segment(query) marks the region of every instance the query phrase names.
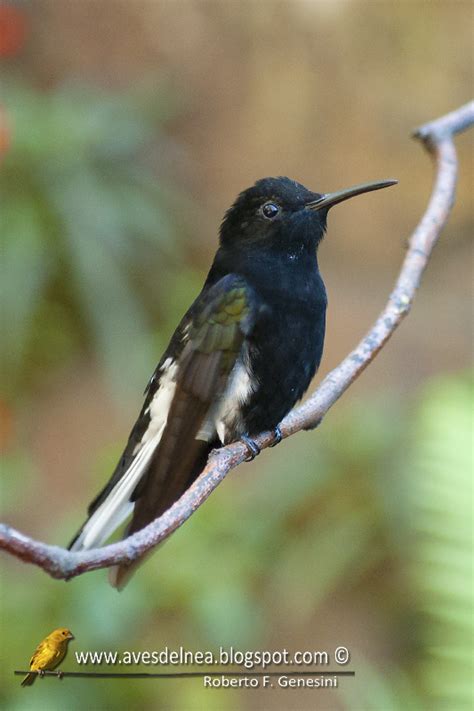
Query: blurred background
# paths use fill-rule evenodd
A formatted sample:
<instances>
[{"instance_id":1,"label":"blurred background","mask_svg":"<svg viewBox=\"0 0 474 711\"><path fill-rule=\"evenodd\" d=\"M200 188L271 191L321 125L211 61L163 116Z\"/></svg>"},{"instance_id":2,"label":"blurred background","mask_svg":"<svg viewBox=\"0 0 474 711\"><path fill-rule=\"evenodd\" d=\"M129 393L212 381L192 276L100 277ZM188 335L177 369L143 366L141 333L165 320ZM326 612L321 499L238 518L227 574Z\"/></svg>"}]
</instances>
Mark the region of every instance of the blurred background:
<instances>
[{"instance_id":1,"label":"blurred background","mask_svg":"<svg viewBox=\"0 0 474 711\"><path fill-rule=\"evenodd\" d=\"M142 403L142 391L181 315L200 289L215 250L220 219L238 192L265 175L288 175L320 193L376 178L399 178L398 187L351 201L331 212L328 235L319 253L329 297L327 342L318 381L355 345L383 306L404 256L407 238L421 216L430 193L433 169L424 150L410 139L411 129L466 102L472 89L471 2L270 1L38 0L0 4L0 55L2 74L0 129L3 267L2 272L2 519L36 538L64 546L83 520L87 504L110 474ZM460 178L457 203L429 266L412 313L381 354L330 413L317 431L300 435L233 472L190 521L161 548L120 595L107 584L105 570L66 583L50 579L41 570L5 556L2 577L3 709L97 708L247 710L264 708L341 710L470 709L472 616L471 410L472 406L469 239L472 234L472 132L459 136ZM348 646L356 679L341 679L339 690L205 690L200 680L148 682L44 680L25 691L11 670L25 668L36 644L52 629L66 624L76 635L63 670L76 670L72 650L159 650L163 647L316 650Z\"/></svg>"}]
</instances>

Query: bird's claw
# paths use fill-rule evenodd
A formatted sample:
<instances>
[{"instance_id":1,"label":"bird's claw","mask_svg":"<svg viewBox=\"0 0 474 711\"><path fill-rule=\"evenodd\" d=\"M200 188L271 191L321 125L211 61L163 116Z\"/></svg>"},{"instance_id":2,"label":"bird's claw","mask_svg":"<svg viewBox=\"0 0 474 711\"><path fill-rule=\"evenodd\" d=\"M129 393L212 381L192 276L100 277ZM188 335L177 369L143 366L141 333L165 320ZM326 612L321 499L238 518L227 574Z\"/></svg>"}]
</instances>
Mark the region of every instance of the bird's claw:
<instances>
[{"instance_id":1,"label":"bird's claw","mask_svg":"<svg viewBox=\"0 0 474 711\"><path fill-rule=\"evenodd\" d=\"M252 461L261 451L261 449L257 443L252 439L246 435L242 435L241 440L247 448L248 452L248 456L245 461ZM281 442L283 437L280 427L276 426L273 431L274 438L273 442L268 446L272 447L275 446Z\"/></svg>"},{"instance_id":2,"label":"bird's claw","mask_svg":"<svg viewBox=\"0 0 474 711\"><path fill-rule=\"evenodd\" d=\"M57 670L56 672L56 676L61 680L62 678L63 680L64 674L61 670Z\"/></svg>"},{"instance_id":3,"label":"bird's claw","mask_svg":"<svg viewBox=\"0 0 474 711\"><path fill-rule=\"evenodd\" d=\"M241 440L246 446L248 451L248 455L245 461L250 462L259 454L261 450L257 443L249 437L245 435L241 435Z\"/></svg>"},{"instance_id":4,"label":"bird's claw","mask_svg":"<svg viewBox=\"0 0 474 711\"><path fill-rule=\"evenodd\" d=\"M274 441L268 446L273 447L274 447L281 442L283 437L282 434L281 430L279 426L276 426L273 431L274 437Z\"/></svg>"},{"instance_id":5,"label":"bird's claw","mask_svg":"<svg viewBox=\"0 0 474 711\"><path fill-rule=\"evenodd\" d=\"M42 678L45 676L45 670L41 669L39 670L38 671L38 676Z\"/></svg>"}]
</instances>

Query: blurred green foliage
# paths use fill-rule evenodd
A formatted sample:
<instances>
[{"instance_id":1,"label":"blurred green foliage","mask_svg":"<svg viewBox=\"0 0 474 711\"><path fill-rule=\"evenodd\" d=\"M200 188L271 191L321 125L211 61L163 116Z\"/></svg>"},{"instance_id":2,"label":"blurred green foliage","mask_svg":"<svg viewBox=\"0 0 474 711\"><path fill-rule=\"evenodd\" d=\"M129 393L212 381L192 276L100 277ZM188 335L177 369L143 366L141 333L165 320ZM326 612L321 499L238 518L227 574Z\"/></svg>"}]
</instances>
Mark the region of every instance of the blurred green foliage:
<instances>
[{"instance_id":1,"label":"blurred green foliage","mask_svg":"<svg viewBox=\"0 0 474 711\"><path fill-rule=\"evenodd\" d=\"M413 438L411 465L412 482L409 488L411 505L408 509L413 540L412 554L413 574L420 631L423 646L419 670L420 682L431 708L472 709L473 700L474 658L472 647L474 636L474 585L472 552L473 532L473 422L474 404L472 379L445 378L427 388L419 411Z\"/></svg>"},{"instance_id":2,"label":"blurred green foliage","mask_svg":"<svg viewBox=\"0 0 474 711\"><path fill-rule=\"evenodd\" d=\"M155 253L155 268L176 269L179 251L176 225L171 217L170 202L175 207L180 195L155 171L171 149L162 127L173 113L173 99L164 88L122 96L70 86L49 93L11 82L3 90L10 141L0 170L0 189L2 197L2 263L3 379L9 398L20 393L50 368L64 363L87 346L98 356L117 390L125 388L124 370L131 372L130 388L137 385L133 377L152 362L157 353L148 335L156 295L167 278L155 273L152 278L147 264L150 248Z\"/></svg>"}]
</instances>

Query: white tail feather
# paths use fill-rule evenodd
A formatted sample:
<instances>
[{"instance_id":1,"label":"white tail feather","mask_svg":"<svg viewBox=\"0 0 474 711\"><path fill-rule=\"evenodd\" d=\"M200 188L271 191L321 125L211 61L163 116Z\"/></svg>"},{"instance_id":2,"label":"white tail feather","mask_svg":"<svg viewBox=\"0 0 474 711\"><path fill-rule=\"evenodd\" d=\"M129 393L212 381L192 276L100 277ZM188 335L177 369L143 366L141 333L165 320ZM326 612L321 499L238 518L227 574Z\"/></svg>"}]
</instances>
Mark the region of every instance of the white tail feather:
<instances>
[{"instance_id":1,"label":"white tail feather","mask_svg":"<svg viewBox=\"0 0 474 711\"><path fill-rule=\"evenodd\" d=\"M161 438L161 430L144 445L129 468L104 501L91 516L84 526L80 534L70 550L76 551L93 548L99 546L123 523L133 510L134 504L130 501L130 497L149 464L152 455Z\"/></svg>"},{"instance_id":2,"label":"white tail feather","mask_svg":"<svg viewBox=\"0 0 474 711\"><path fill-rule=\"evenodd\" d=\"M149 408L150 421L148 427L134 451L135 456L130 466L106 498L88 520L70 550L76 551L93 548L101 545L129 516L133 510L135 504L129 500L138 483L146 471L152 456L158 446L167 422L169 412L176 388L177 366L169 357L161 367L160 385L151 402Z\"/></svg>"}]
</instances>

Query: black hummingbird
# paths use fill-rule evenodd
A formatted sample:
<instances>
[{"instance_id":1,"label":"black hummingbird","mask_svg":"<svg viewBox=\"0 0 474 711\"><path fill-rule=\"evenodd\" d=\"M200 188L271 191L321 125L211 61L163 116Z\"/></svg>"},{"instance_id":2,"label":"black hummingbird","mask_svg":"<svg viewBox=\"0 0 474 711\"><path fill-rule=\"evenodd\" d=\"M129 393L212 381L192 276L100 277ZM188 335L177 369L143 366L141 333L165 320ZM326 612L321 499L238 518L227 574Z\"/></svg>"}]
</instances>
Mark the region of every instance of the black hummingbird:
<instances>
[{"instance_id":1,"label":"black hummingbird","mask_svg":"<svg viewBox=\"0 0 474 711\"><path fill-rule=\"evenodd\" d=\"M89 517L69 546L76 551L99 546L131 515L126 536L140 530L170 507L193 482L202 469L212 448L241 439L247 444L251 458L260 451L251 437L264 430L275 430L275 444L282 438L277 425L305 392L320 363L324 344L327 297L317 260L317 249L325 233L328 210L334 205L354 196L393 185L395 180L373 182L326 194L312 192L300 184L285 177L262 179L240 194L225 215L220 231L220 244L202 291L182 319L146 388L145 402L120 460L110 480L89 506ZM110 573L113 586L122 587L136 564L116 566Z\"/></svg>"}]
</instances>

